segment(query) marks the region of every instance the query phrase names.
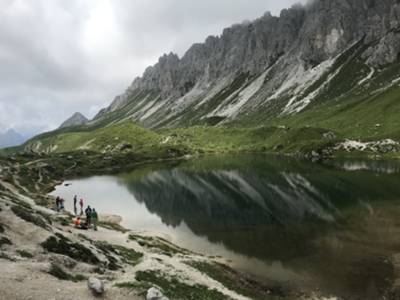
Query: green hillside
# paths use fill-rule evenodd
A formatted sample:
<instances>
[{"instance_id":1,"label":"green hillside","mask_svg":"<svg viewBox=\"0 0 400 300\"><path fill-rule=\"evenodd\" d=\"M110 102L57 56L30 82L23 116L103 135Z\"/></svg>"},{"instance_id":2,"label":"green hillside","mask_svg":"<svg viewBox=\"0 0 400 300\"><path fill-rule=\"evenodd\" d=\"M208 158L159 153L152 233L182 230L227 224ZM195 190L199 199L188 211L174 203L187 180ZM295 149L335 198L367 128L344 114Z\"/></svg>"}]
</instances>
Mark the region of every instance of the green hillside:
<instances>
[{"instance_id":1,"label":"green hillside","mask_svg":"<svg viewBox=\"0 0 400 300\"><path fill-rule=\"evenodd\" d=\"M390 157L398 157L400 149L398 144L390 148L364 149L363 153L357 150L344 152L337 146L346 140L351 140L375 143L390 139L395 143L400 142L400 87L398 78L400 71L400 61L379 70L375 70L368 76L371 71L359 54L364 50L356 45L338 58L332 70L336 75L330 81L327 74L323 76L304 93L318 92L306 109L298 113L271 115L271 111L266 111L262 108L244 113L234 120L220 123L218 118L198 118L199 111L193 112L193 119L183 109L182 114L181 125L177 124L176 128L147 129L128 119L119 120L135 107L137 100L144 95L134 94L134 99L121 109L105 113L94 122L81 126L65 128L39 135L21 147L3 151L3 154L24 150L48 153L58 153L80 151L90 151L98 153L151 153L155 155L168 151L184 154L239 152L271 152L309 156L314 152L320 156L343 155L384 155ZM214 97L225 97L232 93L228 89L223 96L220 92Z\"/></svg>"}]
</instances>

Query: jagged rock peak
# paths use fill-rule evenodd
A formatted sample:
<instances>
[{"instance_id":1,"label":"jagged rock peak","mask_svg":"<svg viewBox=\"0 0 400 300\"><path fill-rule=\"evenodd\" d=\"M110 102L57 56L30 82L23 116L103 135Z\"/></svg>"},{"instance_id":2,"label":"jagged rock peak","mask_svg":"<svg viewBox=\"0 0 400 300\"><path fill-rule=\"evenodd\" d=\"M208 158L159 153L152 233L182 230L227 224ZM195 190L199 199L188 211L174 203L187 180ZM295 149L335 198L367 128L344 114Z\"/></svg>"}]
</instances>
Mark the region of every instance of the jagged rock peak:
<instances>
[{"instance_id":1,"label":"jagged rock peak","mask_svg":"<svg viewBox=\"0 0 400 300\"><path fill-rule=\"evenodd\" d=\"M89 120L82 114L79 112L75 112L71 117L61 124L60 128L65 128L69 127L82 125L86 124Z\"/></svg>"},{"instance_id":2,"label":"jagged rock peak","mask_svg":"<svg viewBox=\"0 0 400 300\"><path fill-rule=\"evenodd\" d=\"M325 87L314 90L324 75L332 79L340 72L334 62L345 64L345 54L356 45L360 50L361 61L372 70L380 69L400 59L400 0L313 0L304 5L298 4L283 10L278 17L267 13L257 19L237 24L223 30L221 35L208 37L204 43L195 43L181 58L173 53L163 55L154 66L148 67L142 76L136 78L126 92L117 97L110 106L104 109L95 117L94 122L102 119L109 113L113 112L113 122L130 119L151 127L182 125L185 118L187 124L195 124L214 117L223 118L229 121L248 113L253 113L263 107L268 116L301 112ZM342 55L342 60L336 61Z\"/></svg>"}]
</instances>

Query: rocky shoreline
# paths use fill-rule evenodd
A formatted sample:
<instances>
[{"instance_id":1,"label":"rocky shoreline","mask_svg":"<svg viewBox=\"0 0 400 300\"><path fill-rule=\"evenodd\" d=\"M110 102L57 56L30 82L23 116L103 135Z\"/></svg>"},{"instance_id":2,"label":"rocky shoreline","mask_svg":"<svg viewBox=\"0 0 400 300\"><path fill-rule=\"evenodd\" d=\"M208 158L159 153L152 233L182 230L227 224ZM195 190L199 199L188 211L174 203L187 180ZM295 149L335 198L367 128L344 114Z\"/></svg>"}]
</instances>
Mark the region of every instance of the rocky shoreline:
<instances>
[{"instance_id":1,"label":"rocky shoreline","mask_svg":"<svg viewBox=\"0 0 400 300\"><path fill-rule=\"evenodd\" d=\"M118 218L101 216L100 231L84 231L72 227L72 215L65 213L57 213L51 209L54 199L46 194L68 176L79 175L81 166L67 156L64 160L57 159L24 157L1 160L0 195L0 263L2 271L0 277L0 286L4 296L9 299L92 299L96 296L88 287L100 282L105 288L103 299L145 299L149 289L155 287L159 290L164 290L169 299L264 299L272 297L274 299L301 298L305 295L282 289L277 283L261 283L228 267L221 258L212 258L194 253L175 245L153 233L146 233L124 229L118 224Z\"/></svg>"},{"instance_id":2,"label":"rocky shoreline","mask_svg":"<svg viewBox=\"0 0 400 300\"><path fill-rule=\"evenodd\" d=\"M119 225L120 218L102 215L99 231L87 231L74 228L72 224L73 216L68 213L57 213L51 209L55 200L47 193L66 178L82 175L84 170L91 172L97 166L91 163L96 158L64 157L21 157L0 160L0 265L3 271L0 276L0 289L8 299L94 299L95 295L87 286L97 286L93 282L101 283L100 291L104 288L103 299L145 299L149 290L154 287L170 299L335 299L338 298L325 298L321 295L292 289L276 282L260 282L248 275L239 272L229 267L229 263L222 258L204 256L179 247L156 233L125 229ZM111 163L102 169L98 168L97 172L109 172L112 167ZM158 296L149 299L166 299ZM154 288L151 293L158 295Z\"/></svg>"}]
</instances>

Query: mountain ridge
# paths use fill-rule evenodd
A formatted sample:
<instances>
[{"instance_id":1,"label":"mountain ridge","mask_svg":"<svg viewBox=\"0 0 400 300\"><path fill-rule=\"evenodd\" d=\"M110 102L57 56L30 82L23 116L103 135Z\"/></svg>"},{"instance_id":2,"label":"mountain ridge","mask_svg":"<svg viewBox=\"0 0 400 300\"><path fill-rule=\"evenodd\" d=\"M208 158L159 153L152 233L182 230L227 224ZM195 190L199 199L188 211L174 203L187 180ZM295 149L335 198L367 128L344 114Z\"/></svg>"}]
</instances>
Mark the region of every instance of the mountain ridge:
<instances>
[{"instance_id":1,"label":"mountain ridge","mask_svg":"<svg viewBox=\"0 0 400 300\"><path fill-rule=\"evenodd\" d=\"M24 150L46 153L87 150L104 153L117 153L122 149L126 151L164 152L185 154L251 151L281 153L305 157L333 157L336 153L347 156L354 150L357 154L396 156L400 148L400 107L399 103L400 85L400 0L357 0L350 2L343 0L317 0L305 6L297 5L282 12L279 18L267 13L259 19L227 28L220 37L208 37L205 44L196 44L181 58L172 53L161 57L159 63L149 68L141 78L136 79L124 94L116 97L109 107L101 110L95 118L83 125L59 129L36 137L24 145ZM144 133L152 135L149 141L136 139L137 134L144 138Z\"/></svg>"},{"instance_id":2,"label":"mountain ridge","mask_svg":"<svg viewBox=\"0 0 400 300\"><path fill-rule=\"evenodd\" d=\"M330 79L336 76L332 67L343 54L357 44L365 49L359 54L368 73L364 77L371 73L370 68L378 69L395 62L400 51L400 6L397 0L372 1L366 0L346 1L342 0L316 0L306 5L297 5L282 11L278 18L268 13L252 22L234 25L225 29L219 37L209 36L204 43L196 43L180 58L173 53L163 55L156 65L147 68L142 77L136 78L126 92L116 97L109 107L102 110L91 123L95 124L110 119L112 123L130 119L147 127L176 127L197 124L208 124L207 120L226 123L233 121L261 106L268 111L276 110L272 116L296 113L305 109L323 86L319 86L310 92L311 86L325 75L330 73ZM372 78L373 74L364 83ZM274 106L280 106L277 110Z\"/></svg>"}]
</instances>

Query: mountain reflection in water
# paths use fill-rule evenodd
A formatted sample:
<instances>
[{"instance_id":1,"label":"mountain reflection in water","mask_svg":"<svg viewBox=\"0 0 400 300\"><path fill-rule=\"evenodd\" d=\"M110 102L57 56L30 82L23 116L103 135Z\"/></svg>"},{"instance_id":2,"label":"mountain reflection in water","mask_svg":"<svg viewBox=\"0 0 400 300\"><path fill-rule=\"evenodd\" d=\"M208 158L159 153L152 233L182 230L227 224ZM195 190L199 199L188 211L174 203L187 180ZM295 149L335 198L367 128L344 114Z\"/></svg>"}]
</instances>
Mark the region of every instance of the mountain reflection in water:
<instances>
[{"instance_id":1,"label":"mountain reflection in water","mask_svg":"<svg viewBox=\"0 0 400 300\"><path fill-rule=\"evenodd\" d=\"M329 165L314 164L290 159L256 155L213 157L197 159L188 162L146 167L128 174L123 174L117 177L118 184L129 191L136 201L145 205L148 212L159 217L167 228L180 228L184 223L196 237L205 237L214 245L220 245L238 255L263 262L264 265L251 264L233 261L239 268L262 275L263 270L276 265L303 278L301 284L319 288L333 294L348 297L362 296L366 299L375 299L383 295L390 286L394 270L389 261L392 254L400 250L399 229L397 222L400 201L399 168L398 163L371 164L372 168L368 169L369 162L356 162L354 168L351 162L336 163ZM271 276L271 270L265 270L265 277ZM207 253L207 249L191 249L200 252Z\"/></svg>"}]
</instances>

